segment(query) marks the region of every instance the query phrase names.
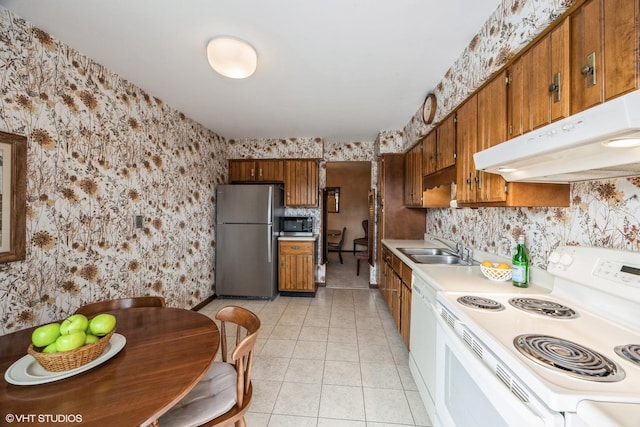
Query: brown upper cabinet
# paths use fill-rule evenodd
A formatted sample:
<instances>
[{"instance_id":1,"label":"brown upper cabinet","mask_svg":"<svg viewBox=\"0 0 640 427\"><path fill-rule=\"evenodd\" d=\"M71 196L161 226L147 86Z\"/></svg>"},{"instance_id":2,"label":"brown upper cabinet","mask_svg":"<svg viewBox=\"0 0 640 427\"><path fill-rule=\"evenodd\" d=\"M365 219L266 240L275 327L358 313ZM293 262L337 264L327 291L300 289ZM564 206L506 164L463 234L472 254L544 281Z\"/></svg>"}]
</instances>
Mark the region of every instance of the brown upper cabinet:
<instances>
[{"instance_id":1,"label":"brown upper cabinet","mask_svg":"<svg viewBox=\"0 0 640 427\"><path fill-rule=\"evenodd\" d=\"M506 70L496 76L477 93L477 107L478 111L477 122L477 151L486 149L505 141L507 132L507 111ZM505 180L499 175L476 171L478 192L476 202L501 202L506 200Z\"/></svg>"},{"instance_id":2,"label":"brown upper cabinet","mask_svg":"<svg viewBox=\"0 0 640 427\"><path fill-rule=\"evenodd\" d=\"M472 155L477 151L485 149L503 141L506 134L507 110L506 72L501 72L462 105L457 112L456 142L458 155L456 180L457 186L457 203L462 206L569 206L569 184L506 183L501 176L476 170Z\"/></svg>"},{"instance_id":3,"label":"brown upper cabinet","mask_svg":"<svg viewBox=\"0 0 640 427\"><path fill-rule=\"evenodd\" d=\"M571 113L576 113L625 93L638 89L638 28L637 22L640 7L637 0L589 0L570 15Z\"/></svg>"},{"instance_id":4,"label":"brown upper cabinet","mask_svg":"<svg viewBox=\"0 0 640 427\"><path fill-rule=\"evenodd\" d=\"M455 165L456 157L455 114L451 114L435 129L422 139L423 155L422 172L424 176L437 172L451 166Z\"/></svg>"},{"instance_id":5,"label":"brown upper cabinet","mask_svg":"<svg viewBox=\"0 0 640 427\"><path fill-rule=\"evenodd\" d=\"M404 202L406 206L413 207L422 207L422 197L423 159L423 144L420 142L415 145L405 155L405 161Z\"/></svg>"},{"instance_id":6,"label":"brown upper cabinet","mask_svg":"<svg viewBox=\"0 0 640 427\"><path fill-rule=\"evenodd\" d=\"M284 182L285 192L285 207L317 207L319 186L318 171L318 161L314 159L287 160L279 159L265 159L261 160L229 160L229 183Z\"/></svg>"},{"instance_id":7,"label":"brown upper cabinet","mask_svg":"<svg viewBox=\"0 0 640 427\"><path fill-rule=\"evenodd\" d=\"M455 115L451 114L436 128L437 138L436 163L436 172L456 164L456 130Z\"/></svg>"},{"instance_id":8,"label":"brown upper cabinet","mask_svg":"<svg viewBox=\"0 0 640 427\"><path fill-rule=\"evenodd\" d=\"M473 153L485 149L504 141L506 137L506 98L506 72L501 72L458 110L458 119L457 142L459 162L457 172L457 197L458 203L505 202L507 195L505 181L500 175L492 174L476 170L473 158Z\"/></svg>"},{"instance_id":9,"label":"brown upper cabinet","mask_svg":"<svg viewBox=\"0 0 640 427\"><path fill-rule=\"evenodd\" d=\"M470 99L466 100L457 111L457 123L456 142L458 154L457 173L457 199L458 203L476 203L477 185L478 178L473 158L473 154L477 151L476 147L477 139L477 119L478 115L477 102L477 95L473 95Z\"/></svg>"},{"instance_id":10,"label":"brown upper cabinet","mask_svg":"<svg viewBox=\"0 0 640 427\"><path fill-rule=\"evenodd\" d=\"M280 159L266 159L262 160L229 160L229 183L244 182L284 182L284 161Z\"/></svg>"},{"instance_id":11,"label":"brown upper cabinet","mask_svg":"<svg viewBox=\"0 0 640 427\"><path fill-rule=\"evenodd\" d=\"M428 175L436 172L437 168L437 131L434 129L428 134L424 137L422 141L423 149L423 174Z\"/></svg>"},{"instance_id":12,"label":"brown upper cabinet","mask_svg":"<svg viewBox=\"0 0 640 427\"><path fill-rule=\"evenodd\" d=\"M318 166L317 160L311 160L304 159L300 160L285 160L285 206L290 207L318 207L318 191L319 187Z\"/></svg>"},{"instance_id":13,"label":"brown upper cabinet","mask_svg":"<svg viewBox=\"0 0 640 427\"><path fill-rule=\"evenodd\" d=\"M569 50L569 20L565 19L558 26L536 43L513 63L507 71L508 75L508 137L513 138L565 117L569 116L569 65L570 61Z\"/></svg>"}]
</instances>

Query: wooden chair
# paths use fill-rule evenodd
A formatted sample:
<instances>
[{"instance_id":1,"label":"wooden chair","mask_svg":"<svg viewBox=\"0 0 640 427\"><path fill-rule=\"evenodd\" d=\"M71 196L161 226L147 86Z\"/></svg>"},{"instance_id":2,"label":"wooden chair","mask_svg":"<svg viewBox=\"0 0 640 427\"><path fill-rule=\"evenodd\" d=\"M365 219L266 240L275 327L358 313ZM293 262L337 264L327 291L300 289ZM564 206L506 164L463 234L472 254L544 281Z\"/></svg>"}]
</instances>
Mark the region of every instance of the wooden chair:
<instances>
[{"instance_id":1,"label":"wooden chair","mask_svg":"<svg viewBox=\"0 0 640 427\"><path fill-rule=\"evenodd\" d=\"M77 309L76 312L88 316L98 314L102 312L120 309L123 309L139 307L165 307L166 303L164 297L154 296L144 296L142 297L138 297L118 299L102 301L86 304Z\"/></svg>"},{"instance_id":2,"label":"wooden chair","mask_svg":"<svg viewBox=\"0 0 640 427\"><path fill-rule=\"evenodd\" d=\"M159 426L220 426L235 423L236 427L246 427L244 416L248 410L252 397L251 375L253 359L253 351L260 326L260 320L255 314L244 308L236 306L226 306L218 311L215 318L221 322L220 335L222 361L214 362L197 385L177 404L159 419ZM235 346L230 355L232 362L227 362L229 349L227 343L227 323L235 324ZM234 335L230 330L230 337Z\"/></svg>"},{"instance_id":3,"label":"wooden chair","mask_svg":"<svg viewBox=\"0 0 640 427\"><path fill-rule=\"evenodd\" d=\"M356 245L359 245L364 246L368 248L368 228L369 220L363 220L362 222L362 226L364 230L365 234L365 236L363 237L357 238L353 240L353 251L354 257L356 254Z\"/></svg>"},{"instance_id":4,"label":"wooden chair","mask_svg":"<svg viewBox=\"0 0 640 427\"><path fill-rule=\"evenodd\" d=\"M337 242L327 242L327 246L328 250L333 251L337 251L339 256L340 263L343 264L343 260L341 254L345 236L346 232L346 227L343 227L342 234L341 232L340 240Z\"/></svg>"},{"instance_id":5,"label":"wooden chair","mask_svg":"<svg viewBox=\"0 0 640 427\"><path fill-rule=\"evenodd\" d=\"M359 276L360 268L360 264L361 260L366 261L368 261L369 256L368 251L366 252L359 252L356 254L357 264L357 276Z\"/></svg>"}]
</instances>

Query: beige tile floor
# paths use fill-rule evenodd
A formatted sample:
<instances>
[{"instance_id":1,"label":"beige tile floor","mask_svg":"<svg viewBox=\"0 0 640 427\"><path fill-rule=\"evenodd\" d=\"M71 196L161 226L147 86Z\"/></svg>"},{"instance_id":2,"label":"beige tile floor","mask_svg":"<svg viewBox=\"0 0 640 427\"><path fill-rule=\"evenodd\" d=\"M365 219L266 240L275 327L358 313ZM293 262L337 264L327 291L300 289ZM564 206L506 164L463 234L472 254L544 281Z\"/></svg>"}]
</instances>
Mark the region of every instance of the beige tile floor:
<instances>
[{"instance_id":1,"label":"beige tile floor","mask_svg":"<svg viewBox=\"0 0 640 427\"><path fill-rule=\"evenodd\" d=\"M253 374L254 396L247 419L250 427L339 427L432 426L408 368L408 354L384 301L378 289L349 288L343 283L340 288L326 287L321 287L314 298L280 296L272 301L223 299L214 300L200 311L212 317L218 309L225 305L234 304L248 308L259 316L262 324L257 343ZM354 256L342 254L345 262Z\"/></svg>"}]
</instances>

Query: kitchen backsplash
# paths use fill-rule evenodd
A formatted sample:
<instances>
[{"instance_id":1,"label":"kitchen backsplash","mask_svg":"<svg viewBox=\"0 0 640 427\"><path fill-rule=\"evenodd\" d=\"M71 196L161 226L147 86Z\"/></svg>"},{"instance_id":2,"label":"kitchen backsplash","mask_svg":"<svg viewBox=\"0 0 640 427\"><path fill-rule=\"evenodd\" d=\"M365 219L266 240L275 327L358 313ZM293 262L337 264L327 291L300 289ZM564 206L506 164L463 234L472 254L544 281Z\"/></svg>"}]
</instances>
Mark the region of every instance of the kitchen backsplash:
<instances>
[{"instance_id":1,"label":"kitchen backsplash","mask_svg":"<svg viewBox=\"0 0 640 427\"><path fill-rule=\"evenodd\" d=\"M593 246L633 251L640 251L640 177L584 182L571 184L571 206L567 208L525 208L431 209L427 211L427 232L461 242L487 252L509 257L513 254L518 234L524 234L533 265L546 269L548 254L559 245Z\"/></svg>"}]
</instances>

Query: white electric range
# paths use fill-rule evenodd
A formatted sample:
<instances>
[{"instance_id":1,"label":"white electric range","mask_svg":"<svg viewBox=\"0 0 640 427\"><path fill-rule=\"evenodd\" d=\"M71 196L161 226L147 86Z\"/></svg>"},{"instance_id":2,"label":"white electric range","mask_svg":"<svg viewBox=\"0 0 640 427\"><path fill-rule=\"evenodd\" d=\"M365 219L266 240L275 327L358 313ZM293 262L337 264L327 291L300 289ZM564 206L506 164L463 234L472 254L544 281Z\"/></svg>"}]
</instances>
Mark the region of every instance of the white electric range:
<instances>
[{"instance_id":1,"label":"white electric range","mask_svg":"<svg viewBox=\"0 0 640 427\"><path fill-rule=\"evenodd\" d=\"M553 275L553 291L545 294L525 294L512 287L513 292L497 293L467 292L438 292L436 309L438 316L436 360L439 371L436 378L436 424L449 427L484 426L511 426L580 427L588 425L580 415L582 405L588 402L619 404L640 414L640 253L594 248L566 247L559 248L550 255L547 271Z\"/></svg>"}]
</instances>

